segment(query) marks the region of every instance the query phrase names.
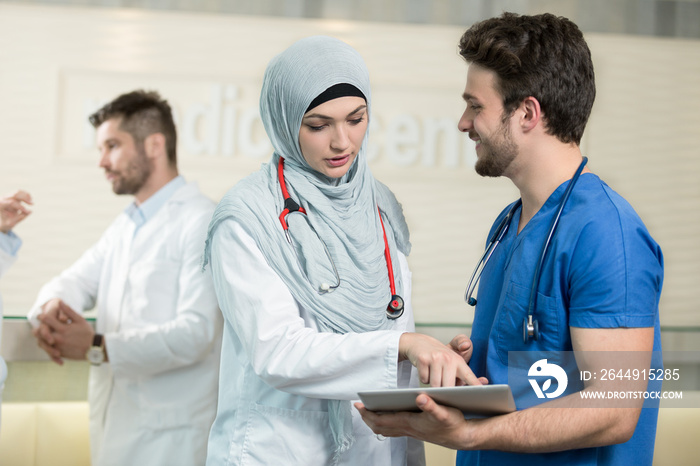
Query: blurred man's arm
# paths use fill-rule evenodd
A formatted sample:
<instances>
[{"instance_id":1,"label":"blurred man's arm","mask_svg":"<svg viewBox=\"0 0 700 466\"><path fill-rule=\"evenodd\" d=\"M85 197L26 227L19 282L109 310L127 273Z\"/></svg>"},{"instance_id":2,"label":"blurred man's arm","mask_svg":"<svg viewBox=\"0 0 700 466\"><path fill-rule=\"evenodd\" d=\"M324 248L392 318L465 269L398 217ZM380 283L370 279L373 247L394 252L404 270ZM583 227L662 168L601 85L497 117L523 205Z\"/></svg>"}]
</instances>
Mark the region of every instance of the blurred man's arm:
<instances>
[{"instance_id":1,"label":"blurred man's arm","mask_svg":"<svg viewBox=\"0 0 700 466\"><path fill-rule=\"evenodd\" d=\"M3 275L16 258L17 253L22 243L20 239L11 231L13 227L31 213L27 208L25 204L32 204L31 196L26 192L20 190L11 195L0 198L0 277Z\"/></svg>"}]
</instances>

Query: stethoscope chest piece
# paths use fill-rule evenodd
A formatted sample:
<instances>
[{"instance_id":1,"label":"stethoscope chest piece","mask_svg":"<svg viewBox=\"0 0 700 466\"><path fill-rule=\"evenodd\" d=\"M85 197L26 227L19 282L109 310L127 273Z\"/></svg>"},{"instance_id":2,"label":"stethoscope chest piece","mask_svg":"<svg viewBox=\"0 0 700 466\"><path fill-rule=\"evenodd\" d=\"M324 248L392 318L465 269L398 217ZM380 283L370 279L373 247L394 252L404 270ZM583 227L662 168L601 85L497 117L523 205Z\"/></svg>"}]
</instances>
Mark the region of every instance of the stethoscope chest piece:
<instances>
[{"instance_id":1,"label":"stethoscope chest piece","mask_svg":"<svg viewBox=\"0 0 700 466\"><path fill-rule=\"evenodd\" d=\"M402 298L398 295L392 295L392 298L387 308L386 312L388 319L398 319L404 312L404 302Z\"/></svg>"},{"instance_id":2,"label":"stethoscope chest piece","mask_svg":"<svg viewBox=\"0 0 700 466\"><path fill-rule=\"evenodd\" d=\"M523 343L529 343L530 339L539 340L539 329L538 320L533 318L532 316L527 316L529 317L523 319Z\"/></svg>"}]
</instances>

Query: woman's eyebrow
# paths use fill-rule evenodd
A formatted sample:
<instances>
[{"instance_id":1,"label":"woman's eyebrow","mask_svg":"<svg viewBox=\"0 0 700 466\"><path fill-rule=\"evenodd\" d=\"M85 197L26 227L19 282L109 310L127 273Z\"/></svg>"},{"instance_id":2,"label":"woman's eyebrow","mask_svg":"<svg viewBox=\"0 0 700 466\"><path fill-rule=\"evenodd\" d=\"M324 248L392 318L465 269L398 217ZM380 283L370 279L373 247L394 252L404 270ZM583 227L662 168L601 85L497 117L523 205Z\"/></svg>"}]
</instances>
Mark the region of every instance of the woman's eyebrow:
<instances>
[{"instance_id":1,"label":"woman's eyebrow","mask_svg":"<svg viewBox=\"0 0 700 466\"><path fill-rule=\"evenodd\" d=\"M327 120L332 120L333 118L329 116L318 113L313 113L311 114L306 115L302 118L306 119L309 118L317 118ZM352 115L362 110L362 109L366 109L366 104L362 104L352 111L348 113L348 116Z\"/></svg>"},{"instance_id":2,"label":"woman's eyebrow","mask_svg":"<svg viewBox=\"0 0 700 466\"><path fill-rule=\"evenodd\" d=\"M352 115L359 112L360 111L367 108L367 105L365 104L359 105L356 109L349 113L348 112L348 116Z\"/></svg>"}]
</instances>

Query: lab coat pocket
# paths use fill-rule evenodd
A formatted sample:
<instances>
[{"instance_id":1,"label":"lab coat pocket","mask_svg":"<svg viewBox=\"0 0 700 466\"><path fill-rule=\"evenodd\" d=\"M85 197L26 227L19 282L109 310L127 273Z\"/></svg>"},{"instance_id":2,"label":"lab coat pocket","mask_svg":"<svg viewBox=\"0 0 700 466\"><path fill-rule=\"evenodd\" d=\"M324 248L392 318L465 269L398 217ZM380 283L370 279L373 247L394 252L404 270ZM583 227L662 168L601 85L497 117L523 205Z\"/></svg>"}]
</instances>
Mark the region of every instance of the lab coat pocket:
<instances>
[{"instance_id":1,"label":"lab coat pocket","mask_svg":"<svg viewBox=\"0 0 700 466\"><path fill-rule=\"evenodd\" d=\"M530 287L520 285L514 282L509 282L503 305L497 312L495 325L498 339L497 350L500 361L505 365L509 364L508 355L509 351L559 351L563 349L562 344L561 321L564 317L558 310L557 299L538 292L536 307L532 316L538 321L539 335L539 340L530 339L526 343L523 338L523 321L527 318L530 299Z\"/></svg>"},{"instance_id":2,"label":"lab coat pocket","mask_svg":"<svg viewBox=\"0 0 700 466\"><path fill-rule=\"evenodd\" d=\"M330 434L328 413L320 411L305 411L279 408L256 404L252 404L249 408L245 438L241 456L241 465L295 464L304 465L323 465L330 464L333 450L333 444Z\"/></svg>"},{"instance_id":3,"label":"lab coat pocket","mask_svg":"<svg viewBox=\"0 0 700 466\"><path fill-rule=\"evenodd\" d=\"M128 309L131 314L135 324L141 325L146 324L160 324L173 319L176 313L179 289L178 280L180 269L180 264L174 261L158 260L141 261L132 265L129 274L130 297L131 305Z\"/></svg>"},{"instance_id":4,"label":"lab coat pocket","mask_svg":"<svg viewBox=\"0 0 700 466\"><path fill-rule=\"evenodd\" d=\"M140 377L133 387L134 391L133 396L139 400L140 410L146 422L144 427L159 430L187 427L202 429L208 429L215 415L216 399L216 392L214 380L207 372L212 369L210 365L200 364L167 371L151 377L147 376Z\"/></svg>"}]
</instances>

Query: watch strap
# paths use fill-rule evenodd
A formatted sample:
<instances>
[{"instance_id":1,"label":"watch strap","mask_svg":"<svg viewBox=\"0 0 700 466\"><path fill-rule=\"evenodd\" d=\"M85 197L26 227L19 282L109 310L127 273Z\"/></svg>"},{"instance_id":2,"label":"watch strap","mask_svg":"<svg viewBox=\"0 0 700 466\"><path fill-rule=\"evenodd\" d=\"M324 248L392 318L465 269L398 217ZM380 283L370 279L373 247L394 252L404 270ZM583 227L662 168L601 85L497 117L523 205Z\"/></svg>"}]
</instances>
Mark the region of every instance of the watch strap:
<instances>
[{"instance_id":1,"label":"watch strap","mask_svg":"<svg viewBox=\"0 0 700 466\"><path fill-rule=\"evenodd\" d=\"M95 347L102 347L103 341L103 335L98 333L95 333L93 340L92 346Z\"/></svg>"}]
</instances>

